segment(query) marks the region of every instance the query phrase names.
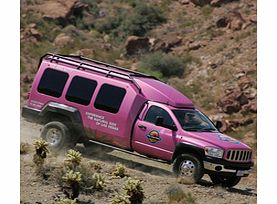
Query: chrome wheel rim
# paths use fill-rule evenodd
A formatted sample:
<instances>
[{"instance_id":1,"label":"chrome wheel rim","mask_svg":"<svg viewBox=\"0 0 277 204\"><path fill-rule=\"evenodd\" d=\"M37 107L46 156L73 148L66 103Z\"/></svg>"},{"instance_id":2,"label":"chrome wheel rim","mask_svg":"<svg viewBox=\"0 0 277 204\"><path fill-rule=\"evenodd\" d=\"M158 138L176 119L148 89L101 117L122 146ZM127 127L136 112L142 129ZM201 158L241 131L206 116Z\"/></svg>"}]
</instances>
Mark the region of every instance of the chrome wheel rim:
<instances>
[{"instance_id":1,"label":"chrome wheel rim","mask_svg":"<svg viewBox=\"0 0 277 204\"><path fill-rule=\"evenodd\" d=\"M180 176L188 178L192 178L194 175L195 170L195 166L193 162L190 160L184 160L180 165Z\"/></svg>"},{"instance_id":2,"label":"chrome wheel rim","mask_svg":"<svg viewBox=\"0 0 277 204\"><path fill-rule=\"evenodd\" d=\"M46 136L46 140L50 145L51 146L56 146L60 143L62 138L62 134L61 130L60 130L56 128L50 128L47 133Z\"/></svg>"}]
</instances>

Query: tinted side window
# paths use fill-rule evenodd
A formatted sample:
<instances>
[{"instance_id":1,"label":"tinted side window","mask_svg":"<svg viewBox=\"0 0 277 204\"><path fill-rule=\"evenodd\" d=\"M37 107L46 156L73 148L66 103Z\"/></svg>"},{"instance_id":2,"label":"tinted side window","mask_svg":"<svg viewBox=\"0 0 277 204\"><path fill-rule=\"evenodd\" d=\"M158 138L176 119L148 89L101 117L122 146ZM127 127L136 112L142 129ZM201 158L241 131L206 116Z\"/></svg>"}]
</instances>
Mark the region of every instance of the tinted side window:
<instances>
[{"instance_id":1,"label":"tinted side window","mask_svg":"<svg viewBox=\"0 0 277 204\"><path fill-rule=\"evenodd\" d=\"M38 88L38 92L48 95L56 97L60 97L61 96L66 82L68 78L68 74L67 73L52 69L48 68L44 71L44 72L39 83Z\"/></svg>"},{"instance_id":2,"label":"tinted side window","mask_svg":"<svg viewBox=\"0 0 277 204\"><path fill-rule=\"evenodd\" d=\"M172 126L174 123L171 117L168 112L161 108L156 106L151 106L146 115L144 121L145 121L155 124L156 118L159 116L164 118L164 125L168 126Z\"/></svg>"},{"instance_id":3,"label":"tinted side window","mask_svg":"<svg viewBox=\"0 0 277 204\"><path fill-rule=\"evenodd\" d=\"M99 91L94 104L95 108L109 112L113 113L117 113L119 110L121 104L126 93L126 90L122 88L114 86L107 84L103 84Z\"/></svg>"},{"instance_id":4,"label":"tinted side window","mask_svg":"<svg viewBox=\"0 0 277 204\"><path fill-rule=\"evenodd\" d=\"M97 85L97 83L96 81L87 79L82 77L76 76L72 79L72 80L66 95L66 99L69 101L84 105L88 105L90 102L93 94Z\"/></svg>"}]
</instances>

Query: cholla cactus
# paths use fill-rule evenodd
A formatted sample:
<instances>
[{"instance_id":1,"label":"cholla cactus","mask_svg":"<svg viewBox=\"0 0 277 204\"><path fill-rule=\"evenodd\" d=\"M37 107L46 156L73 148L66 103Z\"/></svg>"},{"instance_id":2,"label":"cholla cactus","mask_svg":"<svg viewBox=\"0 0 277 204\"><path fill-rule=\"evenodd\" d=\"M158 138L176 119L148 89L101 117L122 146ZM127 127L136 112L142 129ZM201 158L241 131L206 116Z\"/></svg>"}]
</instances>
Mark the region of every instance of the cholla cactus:
<instances>
[{"instance_id":1,"label":"cholla cactus","mask_svg":"<svg viewBox=\"0 0 277 204\"><path fill-rule=\"evenodd\" d=\"M105 188L107 184L108 183L105 178L105 177L98 173L94 173L92 177L94 181L94 185L93 188L97 190L103 190L104 186Z\"/></svg>"},{"instance_id":2,"label":"cholla cactus","mask_svg":"<svg viewBox=\"0 0 277 204\"><path fill-rule=\"evenodd\" d=\"M129 201L130 196L126 195L122 195L118 194L119 195L114 196L112 200L111 199L110 204L131 204L130 199Z\"/></svg>"},{"instance_id":3,"label":"cholla cactus","mask_svg":"<svg viewBox=\"0 0 277 204\"><path fill-rule=\"evenodd\" d=\"M62 199L56 202L58 203L55 204L76 204L76 200L74 199L75 200L67 199Z\"/></svg>"},{"instance_id":4,"label":"cholla cactus","mask_svg":"<svg viewBox=\"0 0 277 204\"><path fill-rule=\"evenodd\" d=\"M62 177L64 181L70 185L73 183L80 183L81 179L81 173L79 172L75 172L72 170L68 171L65 175L65 176Z\"/></svg>"},{"instance_id":5,"label":"cholla cactus","mask_svg":"<svg viewBox=\"0 0 277 204\"><path fill-rule=\"evenodd\" d=\"M64 188L64 192L67 197L71 199L74 199L78 197L79 195L80 187L81 177L81 173L79 172L74 172L73 170L69 170L62 178L66 183L68 186ZM67 191L70 190L71 192Z\"/></svg>"},{"instance_id":6,"label":"cholla cactus","mask_svg":"<svg viewBox=\"0 0 277 204\"><path fill-rule=\"evenodd\" d=\"M76 169L76 167L80 165L82 159L81 154L80 152L70 149L70 151L69 149L66 155L66 157L64 161L67 167L69 167L71 169Z\"/></svg>"},{"instance_id":7,"label":"cholla cactus","mask_svg":"<svg viewBox=\"0 0 277 204\"><path fill-rule=\"evenodd\" d=\"M132 202L130 203L142 203L143 199L144 199L144 195L143 190L141 185L143 182L139 180L132 179L128 179L126 183L124 185L123 189L126 190L126 194L131 197L128 199Z\"/></svg>"},{"instance_id":8,"label":"cholla cactus","mask_svg":"<svg viewBox=\"0 0 277 204\"><path fill-rule=\"evenodd\" d=\"M126 174L126 169L122 164L118 163L117 163L113 170L112 175L118 177L122 178L129 175Z\"/></svg>"},{"instance_id":9,"label":"cholla cactus","mask_svg":"<svg viewBox=\"0 0 277 204\"><path fill-rule=\"evenodd\" d=\"M33 157L33 162L39 167L40 167L44 164L44 160L49 152L48 148L46 147L48 147L48 143L44 140L42 139L38 139L40 140L35 140L33 144L35 148L35 152L36 152Z\"/></svg>"}]
</instances>

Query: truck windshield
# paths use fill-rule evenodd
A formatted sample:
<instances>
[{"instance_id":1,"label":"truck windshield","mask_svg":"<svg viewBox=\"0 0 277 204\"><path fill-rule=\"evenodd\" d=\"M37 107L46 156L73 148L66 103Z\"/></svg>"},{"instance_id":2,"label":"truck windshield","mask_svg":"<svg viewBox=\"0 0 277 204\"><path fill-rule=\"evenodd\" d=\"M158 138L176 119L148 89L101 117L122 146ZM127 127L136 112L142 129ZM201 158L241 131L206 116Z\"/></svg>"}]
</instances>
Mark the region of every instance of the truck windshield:
<instances>
[{"instance_id":1,"label":"truck windshield","mask_svg":"<svg viewBox=\"0 0 277 204\"><path fill-rule=\"evenodd\" d=\"M205 115L200 112L196 110L172 110L172 111L175 115L183 129L187 131L191 131L208 132L216 132L218 131L212 123Z\"/></svg>"}]
</instances>

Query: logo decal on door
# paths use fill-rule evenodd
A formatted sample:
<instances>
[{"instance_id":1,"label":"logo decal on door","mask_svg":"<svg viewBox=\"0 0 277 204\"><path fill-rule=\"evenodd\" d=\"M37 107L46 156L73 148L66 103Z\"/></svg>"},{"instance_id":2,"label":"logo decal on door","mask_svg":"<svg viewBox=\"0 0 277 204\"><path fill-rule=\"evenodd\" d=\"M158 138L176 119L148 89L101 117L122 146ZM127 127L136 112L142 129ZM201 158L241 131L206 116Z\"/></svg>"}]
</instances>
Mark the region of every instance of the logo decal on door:
<instances>
[{"instance_id":1,"label":"logo decal on door","mask_svg":"<svg viewBox=\"0 0 277 204\"><path fill-rule=\"evenodd\" d=\"M159 142L160 141L161 141L160 135L158 131L156 130L151 130L146 136L148 139L150 143L155 144Z\"/></svg>"}]
</instances>

